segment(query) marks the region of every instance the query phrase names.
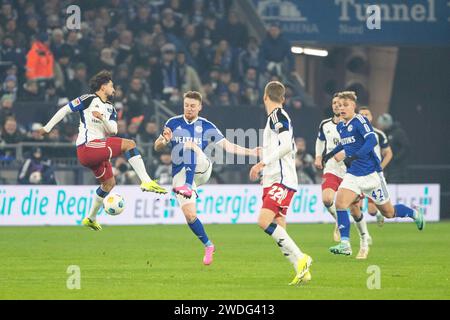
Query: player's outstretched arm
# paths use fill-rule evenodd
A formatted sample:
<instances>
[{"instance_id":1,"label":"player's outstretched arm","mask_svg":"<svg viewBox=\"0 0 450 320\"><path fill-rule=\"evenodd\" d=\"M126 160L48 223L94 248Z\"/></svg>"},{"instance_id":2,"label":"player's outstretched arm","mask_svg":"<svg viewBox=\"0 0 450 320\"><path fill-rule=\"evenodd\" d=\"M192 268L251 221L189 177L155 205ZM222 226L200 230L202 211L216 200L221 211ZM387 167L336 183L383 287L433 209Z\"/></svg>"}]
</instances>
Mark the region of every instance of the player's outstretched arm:
<instances>
[{"instance_id":1,"label":"player's outstretched arm","mask_svg":"<svg viewBox=\"0 0 450 320\"><path fill-rule=\"evenodd\" d=\"M220 146L220 147L224 149L226 152L238 155L248 156L259 157L261 153L261 149L262 148L258 147L251 149L240 146L233 143L232 143L226 139L223 139L216 144Z\"/></svg>"},{"instance_id":2,"label":"player's outstretched arm","mask_svg":"<svg viewBox=\"0 0 450 320\"><path fill-rule=\"evenodd\" d=\"M39 133L42 135L48 134L53 128L56 125L68 114L72 112L71 107L70 109L69 105L65 105L56 112L55 114L44 127L39 130Z\"/></svg>"},{"instance_id":3,"label":"player's outstretched arm","mask_svg":"<svg viewBox=\"0 0 450 320\"><path fill-rule=\"evenodd\" d=\"M166 127L165 127L162 134L157 138L154 144L154 147L155 151L159 152L163 151L170 142L172 138L172 132L170 128Z\"/></svg>"}]
</instances>

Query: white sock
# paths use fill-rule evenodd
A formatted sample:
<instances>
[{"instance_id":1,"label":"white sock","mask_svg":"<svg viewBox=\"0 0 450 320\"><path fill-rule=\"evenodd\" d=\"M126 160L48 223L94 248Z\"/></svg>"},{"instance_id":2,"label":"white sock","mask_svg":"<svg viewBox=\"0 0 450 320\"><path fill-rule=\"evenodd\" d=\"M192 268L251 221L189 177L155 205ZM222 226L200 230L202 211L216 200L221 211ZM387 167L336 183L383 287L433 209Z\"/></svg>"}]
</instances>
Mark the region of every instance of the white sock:
<instances>
[{"instance_id":1,"label":"white sock","mask_svg":"<svg viewBox=\"0 0 450 320\"><path fill-rule=\"evenodd\" d=\"M328 211L333 217L337 222L337 215L335 203L333 201L333 203L330 207L326 207Z\"/></svg>"},{"instance_id":2,"label":"white sock","mask_svg":"<svg viewBox=\"0 0 450 320\"><path fill-rule=\"evenodd\" d=\"M96 194L88 217L91 221L96 221L96 216L99 210L102 205L104 198L101 197Z\"/></svg>"},{"instance_id":3,"label":"white sock","mask_svg":"<svg viewBox=\"0 0 450 320\"><path fill-rule=\"evenodd\" d=\"M360 239L364 241L368 238L370 237L367 227L367 224L364 218L363 214L361 214L361 219L360 221L356 221L355 219L355 224L357 228L357 230L360 236Z\"/></svg>"},{"instance_id":4,"label":"white sock","mask_svg":"<svg viewBox=\"0 0 450 320\"><path fill-rule=\"evenodd\" d=\"M128 159L128 161L138 176L142 183L143 182L148 182L152 181L146 170L145 165L142 159L141 155L137 155Z\"/></svg>"},{"instance_id":5,"label":"white sock","mask_svg":"<svg viewBox=\"0 0 450 320\"><path fill-rule=\"evenodd\" d=\"M271 236L276 242L285 257L296 267L298 259L303 257L303 253L295 243L290 237L285 229L278 225L277 226Z\"/></svg>"}]
</instances>

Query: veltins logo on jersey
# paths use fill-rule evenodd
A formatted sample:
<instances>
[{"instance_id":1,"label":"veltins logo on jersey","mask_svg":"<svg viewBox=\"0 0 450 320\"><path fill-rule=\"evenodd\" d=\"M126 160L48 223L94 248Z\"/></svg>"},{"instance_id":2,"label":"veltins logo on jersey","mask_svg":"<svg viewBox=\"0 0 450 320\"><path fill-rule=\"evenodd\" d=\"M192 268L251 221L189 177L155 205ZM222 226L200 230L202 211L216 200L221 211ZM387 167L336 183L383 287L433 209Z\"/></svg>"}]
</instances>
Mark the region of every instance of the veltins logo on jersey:
<instances>
[{"instance_id":1,"label":"veltins logo on jersey","mask_svg":"<svg viewBox=\"0 0 450 320\"><path fill-rule=\"evenodd\" d=\"M351 132L353 130L353 126L351 125L349 125L347 130L349 131L347 132Z\"/></svg>"}]
</instances>

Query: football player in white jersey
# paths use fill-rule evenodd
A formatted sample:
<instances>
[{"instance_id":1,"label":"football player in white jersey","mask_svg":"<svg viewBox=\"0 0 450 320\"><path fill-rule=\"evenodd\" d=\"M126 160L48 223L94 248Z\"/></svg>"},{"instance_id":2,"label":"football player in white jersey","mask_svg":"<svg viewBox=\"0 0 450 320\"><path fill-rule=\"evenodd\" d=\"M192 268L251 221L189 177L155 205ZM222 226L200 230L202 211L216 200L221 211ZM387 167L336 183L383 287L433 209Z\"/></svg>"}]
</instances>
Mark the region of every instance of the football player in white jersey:
<instances>
[{"instance_id":1,"label":"football player in white jersey","mask_svg":"<svg viewBox=\"0 0 450 320\"><path fill-rule=\"evenodd\" d=\"M266 85L264 93L264 103L268 116L263 138L263 159L252 167L250 171L250 179L256 182L261 171L263 172L262 182L263 186L263 203L258 220L259 226L274 239L284 255L292 264L295 270L296 275L289 285L296 285L311 279L311 275L309 270L313 259L308 255L303 253L286 231L286 214L293 196L298 187L297 175L295 165L296 148L291 121L283 107L285 92L285 88L283 84L277 81L272 81Z\"/></svg>"},{"instance_id":2,"label":"football player in white jersey","mask_svg":"<svg viewBox=\"0 0 450 320\"><path fill-rule=\"evenodd\" d=\"M78 112L80 116L79 132L76 142L78 160L84 166L92 170L95 176L101 184L97 190L93 205L90 210L89 216L82 219L82 224L96 231L101 230L100 224L96 221L96 217L105 197L115 186L115 180L110 159L124 154L130 164L137 174L141 181L140 190L166 194L167 191L150 178L146 171L145 165L134 141L111 136L117 135L117 112L108 98L114 96L115 90L113 85L111 73L107 71L101 71L90 80L91 91L96 93L80 96L58 110L46 125L40 131L41 136L47 134L67 115L73 112Z\"/></svg>"},{"instance_id":3,"label":"football player in white jersey","mask_svg":"<svg viewBox=\"0 0 450 320\"><path fill-rule=\"evenodd\" d=\"M320 123L319 128L318 136L316 140L315 153L315 166L319 169L323 169L322 186L322 200L324 205L336 221L336 210L334 200L335 194L345 174L346 170L345 166L342 162L338 163L335 159L330 159L324 167L322 161L322 156L326 153L331 151L339 144L340 138L339 134L336 129L337 124L341 121L339 110L339 100L337 92L333 97L332 102L333 117L324 120ZM333 237L336 242L340 242L340 236L336 223L335 226Z\"/></svg>"},{"instance_id":4,"label":"football player in white jersey","mask_svg":"<svg viewBox=\"0 0 450 320\"><path fill-rule=\"evenodd\" d=\"M327 153L332 151L340 142L340 136L336 126L342 121L339 109L340 105L339 92L333 95L332 103L333 117L323 120L319 127L318 137L316 141L316 156L315 163L316 167L323 170L322 195L322 200L324 205L337 222L335 202L335 195L341 183L346 172L346 165L342 162L337 162L333 157L324 165L322 162L322 156ZM357 230L360 237L360 249L356 259L367 259L368 250L368 246L372 243L372 239L368 231L366 221L365 221L357 203L356 203L349 208L354 219ZM335 242L340 242L340 235L336 223L333 235Z\"/></svg>"}]
</instances>

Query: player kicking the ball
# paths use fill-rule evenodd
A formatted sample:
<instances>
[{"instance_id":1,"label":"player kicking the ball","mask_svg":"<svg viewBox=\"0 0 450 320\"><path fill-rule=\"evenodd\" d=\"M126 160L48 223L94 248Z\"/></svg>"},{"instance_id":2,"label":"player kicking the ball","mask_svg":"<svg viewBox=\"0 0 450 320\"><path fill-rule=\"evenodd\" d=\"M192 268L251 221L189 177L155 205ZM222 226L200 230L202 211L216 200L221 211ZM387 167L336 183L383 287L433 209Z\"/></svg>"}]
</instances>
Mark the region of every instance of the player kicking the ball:
<instances>
[{"instance_id":1,"label":"player kicking the ball","mask_svg":"<svg viewBox=\"0 0 450 320\"><path fill-rule=\"evenodd\" d=\"M308 254L303 253L286 231L286 214L293 196L298 187L298 183L295 163L296 147L294 142L292 125L289 116L283 108L285 88L280 82L274 81L266 85L264 93L264 102L268 117L264 131L263 156L262 161L252 167L250 171L250 179L256 181L259 177L260 172L263 171L263 203L258 220L259 226L274 239L284 255L294 267L296 275L289 285L296 285L311 279L310 268L313 260Z\"/></svg>"},{"instance_id":2,"label":"player kicking the ball","mask_svg":"<svg viewBox=\"0 0 450 320\"><path fill-rule=\"evenodd\" d=\"M196 209L197 187L204 184L209 180L212 170L212 164L204 152L210 143L214 143L226 151L237 155L258 157L259 148L247 149L229 142L215 125L206 119L198 116L202 108L202 97L200 93L195 91L190 91L184 94L184 114L169 119L166 123L162 134L155 142L155 151L163 151L167 145L172 148L172 166L173 188L188 225L192 231L204 245L205 249L203 260L204 265L209 265L213 262L214 245L207 235L201 222L197 216Z\"/></svg>"},{"instance_id":3,"label":"player kicking the ball","mask_svg":"<svg viewBox=\"0 0 450 320\"><path fill-rule=\"evenodd\" d=\"M419 208L413 209L401 204L392 205L380 164L380 160L374 151L377 141L372 127L367 118L355 113L357 97L354 92L343 92L339 94L340 100L340 113L344 121L338 124L337 128L341 138L340 143L335 149L324 156L324 163L334 157L338 161L344 161L347 171L337 193L336 203L338 223L341 237L341 243L329 249L333 254L352 255L350 240L350 222L347 210L363 194L372 199L379 210L387 218L408 217L414 220L419 230L423 230L425 223L423 211ZM345 155L340 151L345 150Z\"/></svg>"},{"instance_id":4,"label":"player kicking the ball","mask_svg":"<svg viewBox=\"0 0 450 320\"><path fill-rule=\"evenodd\" d=\"M134 141L111 136L117 134L117 112L107 98L114 96L115 91L110 72L101 71L90 80L90 86L94 94L88 94L78 97L62 107L40 131L41 135L48 134L68 113L78 112L80 116L79 132L76 142L78 160L82 165L91 169L95 176L101 184L97 190L93 205L88 216L82 220L82 224L94 230L101 230L101 226L96 220L96 216L102 204L103 200L115 185L115 180L110 159L124 154L130 164L141 180L140 190L164 194L168 192L150 178L146 171L144 163Z\"/></svg>"}]
</instances>

